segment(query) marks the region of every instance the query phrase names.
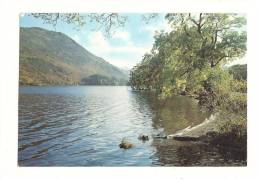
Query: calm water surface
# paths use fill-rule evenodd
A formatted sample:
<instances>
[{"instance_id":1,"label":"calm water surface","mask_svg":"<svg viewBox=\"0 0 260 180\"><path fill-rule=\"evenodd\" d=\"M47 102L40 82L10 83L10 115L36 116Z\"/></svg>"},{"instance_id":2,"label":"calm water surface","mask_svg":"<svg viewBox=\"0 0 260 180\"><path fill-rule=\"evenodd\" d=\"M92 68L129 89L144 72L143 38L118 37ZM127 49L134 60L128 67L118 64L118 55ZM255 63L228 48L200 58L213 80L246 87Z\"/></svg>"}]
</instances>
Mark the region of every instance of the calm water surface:
<instances>
[{"instance_id":1,"label":"calm water surface","mask_svg":"<svg viewBox=\"0 0 260 180\"><path fill-rule=\"evenodd\" d=\"M186 97L177 96L165 102L158 101L156 97L150 94L144 94L132 91L129 87L89 86L80 86L78 87L23 87L19 89L19 139L18 160L19 166L235 166L246 165L246 157L238 151L233 149L226 149L214 147L210 147L204 144L161 139L151 139L147 142L140 142L137 138L140 133L144 133L150 135L156 134L163 131L167 134L171 134L190 125L196 125L200 123L210 116L209 113L201 111L201 109L193 99ZM124 137L135 144L134 148L126 150L121 149L117 146Z\"/></svg>"}]
</instances>

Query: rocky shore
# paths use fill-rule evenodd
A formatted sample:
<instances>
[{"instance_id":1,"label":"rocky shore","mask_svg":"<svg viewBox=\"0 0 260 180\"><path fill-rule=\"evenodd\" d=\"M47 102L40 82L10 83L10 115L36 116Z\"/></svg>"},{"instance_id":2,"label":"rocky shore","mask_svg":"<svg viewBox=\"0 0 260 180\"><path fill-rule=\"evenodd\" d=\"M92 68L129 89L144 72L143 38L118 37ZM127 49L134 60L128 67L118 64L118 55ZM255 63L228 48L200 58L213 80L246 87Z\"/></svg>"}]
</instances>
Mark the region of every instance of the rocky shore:
<instances>
[{"instance_id":1,"label":"rocky shore","mask_svg":"<svg viewBox=\"0 0 260 180\"><path fill-rule=\"evenodd\" d=\"M212 115L202 123L198 125L192 127L190 126L177 132L173 134L167 135L167 139L171 139L179 141L198 141L215 145L222 146L227 146L231 148L239 148L242 150L246 150L247 146L247 136L243 134L235 132L234 133L232 127L228 133L222 131L220 127L222 127L224 123L225 124L227 120L217 114L213 115ZM231 119L236 117L228 117L231 118Z\"/></svg>"}]
</instances>

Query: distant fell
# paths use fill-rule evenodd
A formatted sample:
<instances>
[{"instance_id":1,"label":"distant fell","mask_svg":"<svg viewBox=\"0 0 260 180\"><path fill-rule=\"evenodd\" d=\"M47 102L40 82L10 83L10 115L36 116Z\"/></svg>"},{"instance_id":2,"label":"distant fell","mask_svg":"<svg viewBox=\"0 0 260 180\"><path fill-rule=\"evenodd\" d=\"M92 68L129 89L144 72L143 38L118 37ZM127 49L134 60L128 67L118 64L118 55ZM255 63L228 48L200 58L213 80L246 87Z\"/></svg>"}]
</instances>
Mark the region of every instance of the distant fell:
<instances>
[{"instance_id":1,"label":"distant fell","mask_svg":"<svg viewBox=\"0 0 260 180\"><path fill-rule=\"evenodd\" d=\"M51 31L40 28L26 28L20 27L20 50L19 85L72 85L83 84L88 77L101 77L106 79L113 80L111 85L125 85L128 79L128 76L118 68L109 63L103 59L91 53L65 34L59 32ZM104 82L102 81L95 81L98 82ZM94 84L99 85L101 84Z\"/></svg>"},{"instance_id":2,"label":"distant fell","mask_svg":"<svg viewBox=\"0 0 260 180\"><path fill-rule=\"evenodd\" d=\"M230 69L228 69L231 74L232 74L235 79L240 80L247 80L247 64L238 64L234 65L230 67L228 68Z\"/></svg>"}]
</instances>

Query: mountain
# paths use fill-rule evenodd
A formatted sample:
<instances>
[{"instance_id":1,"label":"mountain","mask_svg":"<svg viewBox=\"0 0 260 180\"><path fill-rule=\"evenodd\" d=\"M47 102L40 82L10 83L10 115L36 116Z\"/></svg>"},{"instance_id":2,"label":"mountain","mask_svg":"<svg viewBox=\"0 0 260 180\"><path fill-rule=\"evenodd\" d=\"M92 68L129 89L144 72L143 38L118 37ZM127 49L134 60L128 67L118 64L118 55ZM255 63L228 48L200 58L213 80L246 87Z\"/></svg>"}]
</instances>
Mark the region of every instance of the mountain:
<instances>
[{"instance_id":1,"label":"mountain","mask_svg":"<svg viewBox=\"0 0 260 180\"><path fill-rule=\"evenodd\" d=\"M28 28L20 27L20 40L19 85L65 85L84 84L82 80L94 75L111 80L121 82L117 84L127 83L128 76L118 68L107 62L103 59L93 54L85 49L72 39L63 33L47 30L40 28Z\"/></svg>"},{"instance_id":2,"label":"mountain","mask_svg":"<svg viewBox=\"0 0 260 180\"><path fill-rule=\"evenodd\" d=\"M129 77L130 75L130 71L131 69L127 67L120 67L120 69L123 73Z\"/></svg>"}]
</instances>

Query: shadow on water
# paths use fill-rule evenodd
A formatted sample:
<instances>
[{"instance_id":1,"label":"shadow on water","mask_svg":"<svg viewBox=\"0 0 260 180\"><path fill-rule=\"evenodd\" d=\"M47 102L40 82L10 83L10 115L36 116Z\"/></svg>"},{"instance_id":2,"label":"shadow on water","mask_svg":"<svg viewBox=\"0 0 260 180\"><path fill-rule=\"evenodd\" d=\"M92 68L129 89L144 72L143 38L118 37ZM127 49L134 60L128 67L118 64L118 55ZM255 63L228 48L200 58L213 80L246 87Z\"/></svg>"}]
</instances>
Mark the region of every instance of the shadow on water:
<instances>
[{"instance_id":1,"label":"shadow on water","mask_svg":"<svg viewBox=\"0 0 260 180\"><path fill-rule=\"evenodd\" d=\"M157 151L155 155L158 159L159 164L165 166L246 166L246 152L226 147L222 147L210 146L211 145L195 142L177 142L171 140L171 142L164 143L156 141L152 144L156 147Z\"/></svg>"},{"instance_id":2,"label":"shadow on water","mask_svg":"<svg viewBox=\"0 0 260 180\"><path fill-rule=\"evenodd\" d=\"M153 124L152 124L155 129L159 129L163 128L166 134L172 134L179 130L186 128L188 126L194 126L199 124L211 115L211 114L201 107L198 104L196 100L189 97L181 96L175 96L169 99L165 100L159 100L155 94L151 93L142 93L134 92L134 99L137 99L141 107L148 106L149 110L153 113L152 120Z\"/></svg>"},{"instance_id":3,"label":"shadow on water","mask_svg":"<svg viewBox=\"0 0 260 180\"><path fill-rule=\"evenodd\" d=\"M199 142L182 142L171 140L154 139L152 145L155 147L156 151L152 158L157 159L153 164L163 166L245 166L247 163L247 151L229 147L219 147ZM134 96L141 104L148 105L150 110L153 114L152 119L153 124L152 125L154 129L161 131L163 130L166 134L172 134L189 126L195 126L203 122L205 119L210 117L211 113L207 111L198 105L197 101L189 97L179 96L175 96L166 100L160 100L152 93L136 93L135 91Z\"/></svg>"}]
</instances>

